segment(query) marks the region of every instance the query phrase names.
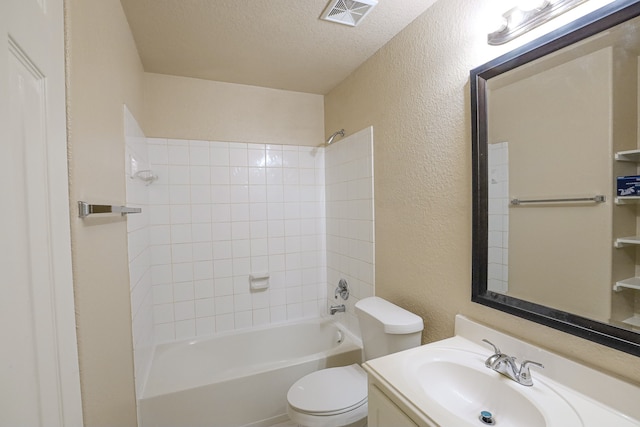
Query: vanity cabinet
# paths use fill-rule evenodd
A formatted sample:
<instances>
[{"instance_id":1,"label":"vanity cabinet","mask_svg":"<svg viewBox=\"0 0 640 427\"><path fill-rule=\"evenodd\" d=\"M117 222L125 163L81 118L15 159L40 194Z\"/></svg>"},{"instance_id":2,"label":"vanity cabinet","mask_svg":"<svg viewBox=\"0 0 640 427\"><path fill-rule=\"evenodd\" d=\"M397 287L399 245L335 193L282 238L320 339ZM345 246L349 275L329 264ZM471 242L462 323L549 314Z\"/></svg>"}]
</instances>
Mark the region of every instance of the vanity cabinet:
<instances>
[{"instance_id":1,"label":"vanity cabinet","mask_svg":"<svg viewBox=\"0 0 640 427\"><path fill-rule=\"evenodd\" d=\"M416 423L394 403L374 384L370 383L368 391L368 427L419 427Z\"/></svg>"}]
</instances>

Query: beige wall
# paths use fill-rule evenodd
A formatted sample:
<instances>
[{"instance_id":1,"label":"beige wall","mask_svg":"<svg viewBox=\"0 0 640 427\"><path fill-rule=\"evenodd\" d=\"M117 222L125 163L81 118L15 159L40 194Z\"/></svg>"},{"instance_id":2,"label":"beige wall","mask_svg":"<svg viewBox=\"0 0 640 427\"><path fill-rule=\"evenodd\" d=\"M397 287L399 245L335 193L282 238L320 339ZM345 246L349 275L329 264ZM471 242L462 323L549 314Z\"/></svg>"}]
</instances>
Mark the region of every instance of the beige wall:
<instances>
[{"instance_id":1,"label":"beige wall","mask_svg":"<svg viewBox=\"0 0 640 427\"><path fill-rule=\"evenodd\" d=\"M127 248L126 221L118 216L78 219L76 201L81 200L101 204L123 204L125 200L123 105L127 104L134 115L140 116L142 97L142 67L125 18L118 0L91 1L79 0L65 0L66 9L69 152L72 241L79 358L84 419L87 426L136 426L136 419Z\"/></svg>"},{"instance_id":2,"label":"beige wall","mask_svg":"<svg viewBox=\"0 0 640 427\"><path fill-rule=\"evenodd\" d=\"M498 48L489 48L486 43L487 28L483 23L490 22L495 11L495 0L440 0L325 97L325 134L344 127L348 134L373 124L374 135L376 242L376 293L413 310L425 318L425 340L429 342L453 335L454 315L461 313L523 339L636 382L640 382L640 367L637 358L471 302L471 140L469 70L513 48L514 43Z\"/></svg>"},{"instance_id":3,"label":"beige wall","mask_svg":"<svg viewBox=\"0 0 640 427\"><path fill-rule=\"evenodd\" d=\"M324 127L323 116L323 97L319 95L189 78L145 73L144 78L145 107L142 125L148 137L224 141L316 146L322 143Z\"/></svg>"}]
</instances>

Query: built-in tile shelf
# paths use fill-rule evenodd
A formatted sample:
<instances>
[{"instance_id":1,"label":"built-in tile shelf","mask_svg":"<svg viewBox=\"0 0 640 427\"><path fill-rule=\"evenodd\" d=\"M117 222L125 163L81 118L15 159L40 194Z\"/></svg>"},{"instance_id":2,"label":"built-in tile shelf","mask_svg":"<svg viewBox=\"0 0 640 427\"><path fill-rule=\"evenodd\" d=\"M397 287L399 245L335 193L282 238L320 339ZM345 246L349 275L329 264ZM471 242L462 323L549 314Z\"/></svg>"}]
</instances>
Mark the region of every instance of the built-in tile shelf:
<instances>
[{"instance_id":1,"label":"built-in tile shelf","mask_svg":"<svg viewBox=\"0 0 640 427\"><path fill-rule=\"evenodd\" d=\"M640 196L620 196L615 198L615 204L618 205L631 204L638 203L640 200Z\"/></svg>"},{"instance_id":2,"label":"built-in tile shelf","mask_svg":"<svg viewBox=\"0 0 640 427\"><path fill-rule=\"evenodd\" d=\"M625 289L633 289L640 290L640 277L634 277L626 279L616 282L613 287L613 290L617 292L621 291Z\"/></svg>"},{"instance_id":3,"label":"built-in tile shelf","mask_svg":"<svg viewBox=\"0 0 640 427\"><path fill-rule=\"evenodd\" d=\"M617 238L615 242L614 243L614 247L619 248L621 248L630 245L640 245L640 236L628 236L630 237L625 237Z\"/></svg>"},{"instance_id":4,"label":"built-in tile shelf","mask_svg":"<svg viewBox=\"0 0 640 427\"><path fill-rule=\"evenodd\" d=\"M615 153L615 160L620 161L636 162L640 162L640 149L633 149L635 150L620 151Z\"/></svg>"}]
</instances>

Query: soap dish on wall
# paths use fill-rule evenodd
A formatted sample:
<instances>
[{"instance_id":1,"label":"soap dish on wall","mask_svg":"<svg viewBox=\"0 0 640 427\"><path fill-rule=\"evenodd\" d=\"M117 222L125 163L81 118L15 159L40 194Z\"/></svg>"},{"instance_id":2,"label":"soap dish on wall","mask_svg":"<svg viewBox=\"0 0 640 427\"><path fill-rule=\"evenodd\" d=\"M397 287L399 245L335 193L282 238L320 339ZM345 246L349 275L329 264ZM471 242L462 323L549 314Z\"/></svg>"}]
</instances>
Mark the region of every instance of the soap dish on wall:
<instances>
[{"instance_id":1,"label":"soap dish on wall","mask_svg":"<svg viewBox=\"0 0 640 427\"><path fill-rule=\"evenodd\" d=\"M264 273L260 274L255 274L249 275L250 290L266 290L269 286L269 273Z\"/></svg>"}]
</instances>

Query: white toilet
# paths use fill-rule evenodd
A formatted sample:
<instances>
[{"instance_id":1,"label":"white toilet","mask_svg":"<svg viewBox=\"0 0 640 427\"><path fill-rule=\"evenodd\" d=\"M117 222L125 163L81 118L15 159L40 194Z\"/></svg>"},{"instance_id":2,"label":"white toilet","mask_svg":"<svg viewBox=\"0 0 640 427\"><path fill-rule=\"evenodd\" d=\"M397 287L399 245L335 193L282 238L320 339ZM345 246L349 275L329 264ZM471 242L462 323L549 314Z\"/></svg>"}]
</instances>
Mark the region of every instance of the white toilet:
<instances>
[{"instance_id":1,"label":"white toilet","mask_svg":"<svg viewBox=\"0 0 640 427\"><path fill-rule=\"evenodd\" d=\"M365 426L367 421L367 374L358 364L348 366L324 369L308 374L292 385L287 394L289 418L304 427L347 427ZM421 345L423 322L420 317L379 297L369 297L357 302L355 306L362 336L365 361Z\"/></svg>"}]
</instances>

